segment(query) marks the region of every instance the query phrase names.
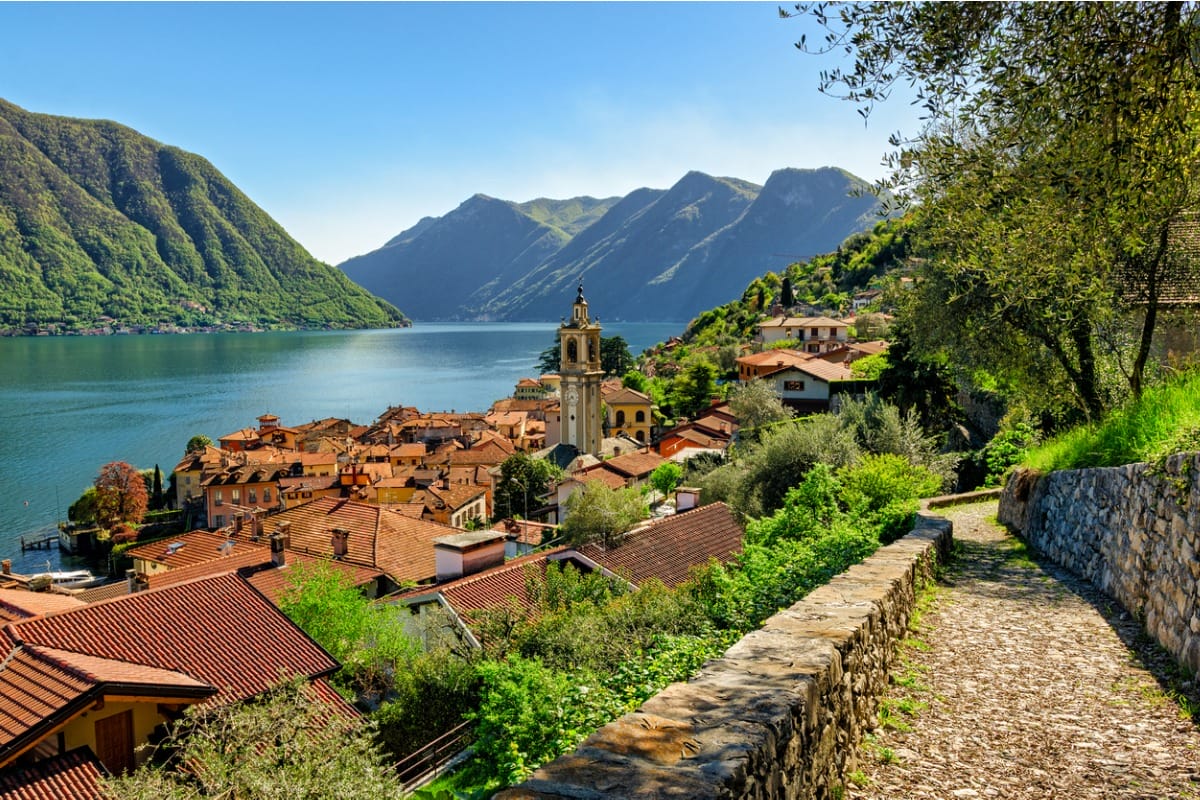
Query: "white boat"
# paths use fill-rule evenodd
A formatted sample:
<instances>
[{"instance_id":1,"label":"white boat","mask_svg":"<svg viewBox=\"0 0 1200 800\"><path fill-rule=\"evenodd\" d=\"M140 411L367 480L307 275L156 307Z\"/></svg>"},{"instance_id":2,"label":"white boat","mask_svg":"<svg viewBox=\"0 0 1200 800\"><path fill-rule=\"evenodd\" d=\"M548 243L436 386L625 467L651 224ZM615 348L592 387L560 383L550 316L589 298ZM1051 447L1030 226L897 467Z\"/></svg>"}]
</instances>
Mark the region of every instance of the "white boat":
<instances>
[{"instance_id":1,"label":"white boat","mask_svg":"<svg viewBox=\"0 0 1200 800\"><path fill-rule=\"evenodd\" d=\"M96 576L88 570L51 571L30 576L29 581L30 588L38 589L47 588L51 586L68 589L81 589L98 585L107 580L102 576Z\"/></svg>"}]
</instances>

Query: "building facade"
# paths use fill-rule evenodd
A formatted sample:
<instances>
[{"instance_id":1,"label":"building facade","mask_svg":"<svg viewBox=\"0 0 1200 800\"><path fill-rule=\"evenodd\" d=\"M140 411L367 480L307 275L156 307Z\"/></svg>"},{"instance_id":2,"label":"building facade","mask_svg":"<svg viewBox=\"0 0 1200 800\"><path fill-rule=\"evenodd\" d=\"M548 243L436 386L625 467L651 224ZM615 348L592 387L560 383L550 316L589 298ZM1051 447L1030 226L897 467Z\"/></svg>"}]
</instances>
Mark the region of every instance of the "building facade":
<instances>
[{"instance_id":1,"label":"building facade","mask_svg":"<svg viewBox=\"0 0 1200 800\"><path fill-rule=\"evenodd\" d=\"M561 442L575 446L581 451L595 455L600 454L602 434L600 385L603 374L600 359L600 324L589 319L587 302L584 297L581 282L572 310L571 318L561 324L559 330L561 365L560 369L562 414L561 425Z\"/></svg>"}]
</instances>

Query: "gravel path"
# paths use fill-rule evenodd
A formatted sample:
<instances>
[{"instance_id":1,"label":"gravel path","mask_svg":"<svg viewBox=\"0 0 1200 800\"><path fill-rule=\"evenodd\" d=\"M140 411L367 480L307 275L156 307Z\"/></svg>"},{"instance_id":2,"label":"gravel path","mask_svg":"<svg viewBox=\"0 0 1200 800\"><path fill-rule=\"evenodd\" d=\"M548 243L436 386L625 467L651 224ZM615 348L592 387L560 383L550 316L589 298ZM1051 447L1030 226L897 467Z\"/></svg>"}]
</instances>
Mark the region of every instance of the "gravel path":
<instances>
[{"instance_id":1,"label":"gravel path","mask_svg":"<svg viewBox=\"0 0 1200 800\"><path fill-rule=\"evenodd\" d=\"M917 798L1009 798L1200 799L1200 714L1194 723L1167 694L1181 690L1200 709L1197 682L1181 683L1172 661L1144 638L1135 622L1115 602L1055 566L1031 561L1022 544L995 523L996 502L942 510L953 522L958 551L909 641L902 646L891 692L881 711L881 724L863 746L845 793L847 800Z\"/></svg>"}]
</instances>

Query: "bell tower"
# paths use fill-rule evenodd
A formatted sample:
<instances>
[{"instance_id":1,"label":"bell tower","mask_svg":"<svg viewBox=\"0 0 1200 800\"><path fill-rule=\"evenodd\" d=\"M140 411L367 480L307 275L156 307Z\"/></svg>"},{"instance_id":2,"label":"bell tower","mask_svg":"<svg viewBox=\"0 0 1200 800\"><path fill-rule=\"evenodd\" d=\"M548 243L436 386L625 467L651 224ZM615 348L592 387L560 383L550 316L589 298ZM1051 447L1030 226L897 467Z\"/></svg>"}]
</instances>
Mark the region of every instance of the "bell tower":
<instances>
[{"instance_id":1,"label":"bell tower","mask_svg":"<svg viewBox=\"0 0 1200 800\"><path fill-rule=\"evenodd\" d=\"M581 282L573 305L571 319L562 321L559 330L561 364L562 442L576 446L581 451L599 456L602 436L600 412L601 408L600 385L603 374L600 359L600 326L598 321L590 320Z\"/></svg>"}]
</instances>

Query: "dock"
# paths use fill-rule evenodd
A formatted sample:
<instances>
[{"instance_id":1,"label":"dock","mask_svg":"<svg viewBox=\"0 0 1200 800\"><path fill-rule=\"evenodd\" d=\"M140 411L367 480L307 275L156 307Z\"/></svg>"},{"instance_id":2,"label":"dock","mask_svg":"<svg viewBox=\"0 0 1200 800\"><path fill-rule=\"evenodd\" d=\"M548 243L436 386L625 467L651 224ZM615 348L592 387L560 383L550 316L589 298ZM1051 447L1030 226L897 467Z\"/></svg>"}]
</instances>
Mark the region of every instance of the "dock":
<instances>
[{"instance_id":1,"label":"dock","mask_svg":"<svg viewBox=\"0 0 1200 800\"><path fill-rule=\"evenodd\" d=\"M55 544L59 543L59 538L57 534L48 534L43 536L32 538L27 540L24 536L20 537L20 546L22 553L31 550L49 550Z\"/></svg>"}]
</instances>

